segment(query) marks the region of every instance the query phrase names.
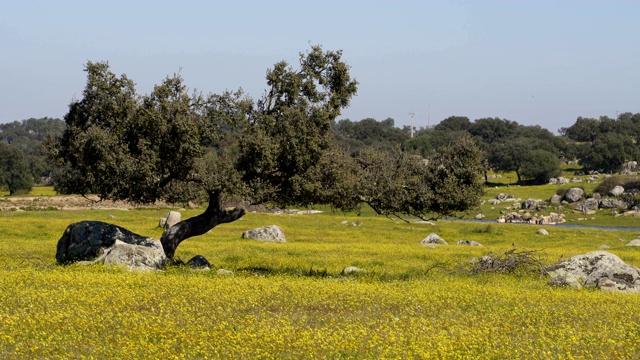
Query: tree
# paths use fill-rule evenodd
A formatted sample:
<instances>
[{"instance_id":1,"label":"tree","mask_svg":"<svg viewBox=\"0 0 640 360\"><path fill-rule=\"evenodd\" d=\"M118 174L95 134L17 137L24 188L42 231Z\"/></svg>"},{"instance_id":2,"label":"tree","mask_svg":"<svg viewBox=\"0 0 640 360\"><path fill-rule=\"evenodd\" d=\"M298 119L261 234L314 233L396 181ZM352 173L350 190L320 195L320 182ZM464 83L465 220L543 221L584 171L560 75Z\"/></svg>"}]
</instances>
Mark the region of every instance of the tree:
<instances>
[{"instance_id":1,"label":"tree","mask_svg":"<svg viewBox=\"0 0 640 360\"><path fill-rule=\"evenodd\" d=\"M29 164L28 162L19 149L4 143L0 141L0 186L4 187L9 191L10 195L14 195L18 193L28 193L32 189L34 184L33 177L29 169Z\"/></svg>"},{"instance_id":2,"label":"tree","mask_svg":"<svg viewBox=\"0 0 640 360\"><path fill-rule=\"evenodd\" d=\"M398 153L381 152L370 149L362 152L356 159L360 167L359 193L361 200L371 206L378 214L402 218L403 214L424 219L434 219L444 216L455 216L457 212L465 211L479 204L479 200L483 193L482 174L483 168L481 151L470 137L466 136L454 143L441 149L426 161L421 157L402 152Z\"/></svg>"},{"instance_id":3,"label":"tree","mask_svg":"<svg viewBox=\"0 0 640 360\"><path fill-rule=\"evenodd\" d=\"M520 174L525 178L533 179L536 184L541 184L548 183L550 178L557 176L560 172L560 161L557 156L546 150L540 149L536 149L528 152L527 160L521 165Z\"/></svg>"},{"instance_id":4,"label":"tree","mask_svg":"<svg viewBox=\"0 0 640 360\"><path fill-rule=\"evenodd\" d=\"M230 195L242 196L249 203L273 202L279 205L305 205L321 199L314 198L314 179L306 177L331 148L330 125L356 92L357 82L350 77L348 65L341 60L341 51L323 51L320 46L313 46L309 52L300 55L300 69L294 69L285 62L280 62L267 72L268 91L255 103L239 91L205 96L196 92L190 94L179 75L168 77L148 95L140 96L136 94L133 81L125 75L117 76L111 72L107 62L87 62L87 83L80 100L72 102L64 119L67 127L62 136L47 143L48 154L64 170L56 177L56 190L63 193L96 194L102 199L122 200L145 203L161 200L184 202L204 197L208 199L208 205L203 214L181 221L163 234L161 241L166 257L173 258L177 247L185 239L203 234L219 224L237 220L245 214L243 204L227 210L222 203ZM237 144L237 154L222 144L230 141Z\"/></svg>"},{"instance_id":5,"label":"tree","mask_svg":"<svg viewBox=\"0 0 640 360\"><path fill-rule=\"evenodd\" d=\"M434 127L435 130L448 131L468 131L472 125L468 118L463 116L452 116L443 120Z\"/></svg>"},{"instance_id":6,"label":"tree","mask_svg":"<svg viewBox=\"0 0 640 360\"><path fill-rule=\"evenodd\" d=\"M609 173L620 171L624 163L629 160L637 159L639 154L637 146L629 136L615 133L607 133L599 135L591 144L584 144L581 148L580 163L588 172L592 170Z\"/></svg>"}]
</instances>

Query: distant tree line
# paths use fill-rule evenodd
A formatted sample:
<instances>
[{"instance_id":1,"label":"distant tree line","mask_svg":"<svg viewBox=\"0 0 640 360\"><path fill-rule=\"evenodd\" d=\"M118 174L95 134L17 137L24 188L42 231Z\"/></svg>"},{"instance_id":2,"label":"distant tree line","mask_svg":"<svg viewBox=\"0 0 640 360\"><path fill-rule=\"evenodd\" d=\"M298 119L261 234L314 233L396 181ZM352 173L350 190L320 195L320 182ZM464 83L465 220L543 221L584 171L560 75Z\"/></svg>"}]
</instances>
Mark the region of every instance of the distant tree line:
<instances>
[{"instance_id":1,"label":"distant tree line","mask_svg":"<svg viewBox=\"0 0 640 360\"><path fill-rule=\"evenodd\" d=\"M45 117L38 119L33 118L4 124L0 124L0 187L13 194L29 192L35 184L42 184L50 175L54 169L54 165L43 152L42 143L49 136L60 136L65 128L64 122L59 119Z\"/></svg>"},{"instance_id":2,"label":"distant tree line","mask_svg":"<svg viewBox=\"0 0 640 360\"><path fill-rule=\"evenodd\" d=\"M599 119L590 119L579 117L571 127L559 129L559 136L539 126L526 126L510 120L497 118L483 118L472 121L463 116L450 116L431 128L423 128L415 129L414 137L410 138L410 129L407 125L402 129L394 127L394 120L390 118L379 122L370 118L355 122L345 119L333 124L333 128L338 144L354 153L359 152L368 147L380 150L399 149L404 152L428 158L443 147L454 143L466 136L471 136L483 151L485 170L492 170L500 172L515 172L518 182L527 181L531 183L546 183L550 178L558 175L563 162L576 161L583 166L584 171L595 171L613 173L621 171L625 162L640 159L640 149L637 144L640 137L640 114L622 113L615 120L604 116Z\"/></svg>"}]
</instances>

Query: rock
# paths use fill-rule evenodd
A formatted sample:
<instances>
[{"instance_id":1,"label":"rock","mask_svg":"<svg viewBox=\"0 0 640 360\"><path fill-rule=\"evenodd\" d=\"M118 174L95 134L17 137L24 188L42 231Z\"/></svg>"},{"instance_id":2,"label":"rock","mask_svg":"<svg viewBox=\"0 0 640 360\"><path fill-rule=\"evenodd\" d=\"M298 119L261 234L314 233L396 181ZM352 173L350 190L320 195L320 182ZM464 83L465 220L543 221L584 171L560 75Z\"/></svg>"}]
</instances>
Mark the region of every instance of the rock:
<instances>
[{"instance_id":1,"label":"rock","mask_svg":"<svg viewBox=\"0 0 640 360\"><path fill-rule=\"evenodd\" d=\"M469 240L461 240L457 242L456 245L477 246L482 246L481 244L475 241Z\"/></svg>"},{"instance_id":2,"label":"rock","mask_svg":"<svg viewBox=\"0 0 640 360\"><path fill-rule=\"evenodd\" d=\"M486 217L485 216L484 214L477 214L474 218L477 220L480 220Z\"/></svg>"},{"instance_id":3,"label":"rock","mask_svg":"<svg viewBox=\"0 0 640 360\"><path fill-rule=\"evenodd\" d=\"M621 200L617 199L602 199L600 200L599 201L599 207L602 208L614 209L621 208L626 208L627 206L625 202Z\"/></svg>"},{"instance_id":4,"label":"rock","mask_svg":"<svg viewBox=\"0 0 640 360\"><path fill-rule=\"evenodd\" d=\"M165 230L169 229L171 227L181 221L181 213L180 213L176 211L169 211L166 217L165 218L164 226Z\"/></svg>"},{"instance_id":5,"label":"rock","mask_svg":"<svg viewBox=\"0 0 640 360\"><path fill-rule=\"evenodd\" d=\"M220 275L226 276L233 275L233 272L222 268L217 270L217 274Z\"/></svg>"},{"instance_id":6,"label":"rock","mask_svg":"<svg viewBox=\"0 0 640 360\"><path fill-rule=\"evenodd\" d=\"M501 201L504 201L508 199L512 199L514 198L513 194L509 194L501 193L497 195L496 198L497 199Z\"/></svg>"},{"instance_id":7,"label":"rock","mask_svg":"<svg viewBox=\"0 0 640 360\"><path fill-rule=\"evenodd\" d=\"M582 198L584 194L584 190L580 188L573 187L568 190L565 194L564 199L565 200L570 203L574 203L578 201Z\"/></svg>"},{"instance_id":8,"label":"rock","mask_svg":"<svg viewBox=\"0 0 640 360\"><path fill-rule=\"evenodd\" d=\"M631 240L628 244L627 242L626 246L640 246L640 239L635 239L633 240Z\"/></svg>"},{"instance_id":9,"label":"rock","mask_svg":"<svg viewBox=\"0 0 640 360\"><path fill-rule=\"evenodd\" d=\"M601 245L597 248L599 249L604 250L610 249L610 246L609 246L605 244Z\"/></svg>"},{"instance_id":10,"label":"rock","mask_svg":"<svg viewBox=\"0 0 640 360\"><path fill-rule=\"evenodd\" d=\"M349 224L350 223L346 220L345 220L340 223L340 224L345 226Z\"/></svg>"},{"instance_id":11,"label":"rock","mask_svg":"<svg viewBox=\"0 0 640 360\"><path fill-rule=\"evenodd\" d=\"M536 206L540 200L534 199L527 199L521 203L521 209L535 209L536 207Z\"/></svg>"},{"instance_id":12,"label":"rock","mask_svg":"<svg viewBox=\"0 0 640 360\"><path fill-rule=\"evenodd\" d=\"M609 191L608 195L611 196L617 197L623 194L625 190L622 186L618 185Z\"/></svg>"},{"instance_id":13,"label":"rock","mask_svg":"<svg viewBox=\"0 0 640 360\"><path fill-rule=\"evenodd\" d=\"M545 268L546 273L552 278L553 283L559 283L561 279L555 279L556 277L575 278L582 287L596 287L605 290L609 290L629 292L636 292L640 291L640 269L634 266L626 264L617 256L605 251L595 251L585 254L574 256L567 260L561 261Z\"/></svg>"},{"instance_id":14,"label":"rock","mask_svg":"<svg viewBox=\"0 0 640 360\"><path fill-rule=\"evenodd\" d=\"M362 224L362 221L355 221L357 222L353 222L352 221L351 226L357 226L355 227L362 226L363 222Z\"/></svg>"},{"instance_id":15,"label":"rock","mask_svg":"<svg viewBox=\"0 0 640 360\"><path fill-rule=\"evenodd\" d=\"M549 183L550 184L567 184L571 181L569 179L562 177L558 177L560 178L550 178Z\"/></svg>"},{"instance_id":16,"label":"rock","mask_svg":"<svg viewBox=\"0 0 640 360\"><path fill-rule=\"evenodd\" d=\"M556 194L554 194L549 200L549 202L554 204L558 204L562 201L562 197L560 195Z\"/></svg>"},{"instance_id":17,"label":"rock","mask_svg":"<svg viewBox=\"0 0 640 360\"><path fill-rule=\"evenodd\" d=\"M420 241L420 245L437 244L447 245L447 242L435 233L431 233L426 237L422 240Z\"/></svg>"},{"instance_id":18,"label":"rock","mask_svg":"<svg viewBox=\"0 0 640 360\"><path fill-rule=\"evenodd\" d=\"M286 241L285 235L283 231L279 226L275 225L267 226L246 231L242 233L242 238L247 238L256 240L260 241L281 243L285 243Z\"/></svg>"},{"instance_id":19,"label":"rock","mask_svg":"<svg viewBox=\"0 0 640 360\"><path fill-rule=\"evenodd\" d=\"M348 266L342 270L341 274L346 275L358 273L362 273L363 271L363 270L354 266Z\"/></svg>"},{"instance_id":20,"label":"rock","mask_svg":"<svg viewBox=\"0 0 640 360\"><path fill-rule=\"evenodd\" d=\"M165 227L166 222L166 218L162 218L159 220L159 224L158 227L163 228Z\"/></svg>"},{"instance_id":21,"label":"rock","mask_svg":"<svg viewBox=\"0 0 640 360\"><path fill-rule=\"evenodd\" d=\"M208 260L203 256L201 255L197 255L193 257L187 262L188 267L189 266L195 269L209 269L212 267Z\"/></svg>"},{"instance_id":22,"label":"rock","mask_svg":"<svg viewBox=\"0 0 640 360\"><path fill-rule=\"evenodd\" d=\"M130 270L143 271L151 271L162 268L166 258L162 247L159 241L154 239L149 239L153 241L146 245L135 245L116 240L113 246L105 250L104 257L104 265L108 265L123 266Z\"/></svg>"},{"instance_id":23,"label":"rock","mask_svg":"<svg viewBox=\"0 0 640 360\"><path fill-rule=\"evenodd\" d=\"M545 236L549 236L549 234L547 230L545 229L540 229L538 230L537 230L536 234L539 234Z\"/></svg>"},{"instance_id":24,"label":"rock","mask_svg":"<svg viewBox=\"0 0 640 360\"><path fill-rule=\"evenodd\" d=\"M569 287L578 289L582 288L580 281L570 274L563 275L557 276L553 278L548 281L547 285L551 286L560 287Z\"/></svg>"},{"instance_id":25,"label":"rock","mask_svg":"<svg viewBox=\"0 0 640 360\"><path fill-rule=\"evenodd\" d=\"M488 200L490 204L495 205L499 204L501 201L497 199L490 199Z\"/></svg>"},{"instance_id":26,"label":"rock","mask_svg":"<svg viewBox=\"0 0 640 360\"><path fill-rule=\"evenodd\" d=\"M594 198L590 198L585 200L579 205L575 208L578 210L585 212L598 209L600 201Z\"/></svg>"},{"instance_id":27,"label":"rock","mask_svg":"<svg viewBox=\"0 0 640 360\"><path fill-rule=\"evenodd\" d=\"M116 225L106 223L97 221L83 221L69 225L57 243L56 259L58 263L66 263L85 260L93 260L101 254L104 256L107 249L111 247L118 241L128 244L163 249L158 240L139 235Z\"/></svg>"}]
</instances>

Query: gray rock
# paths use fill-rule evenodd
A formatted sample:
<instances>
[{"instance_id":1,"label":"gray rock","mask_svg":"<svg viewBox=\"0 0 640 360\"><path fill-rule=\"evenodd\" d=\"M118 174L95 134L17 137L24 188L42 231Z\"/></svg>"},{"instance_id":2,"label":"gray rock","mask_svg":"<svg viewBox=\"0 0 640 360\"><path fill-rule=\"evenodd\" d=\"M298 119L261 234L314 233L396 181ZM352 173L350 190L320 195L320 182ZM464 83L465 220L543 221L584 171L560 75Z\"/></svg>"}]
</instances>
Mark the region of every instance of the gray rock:
<instances>
[{"instance_id":1,"label":"gray rock","mask_svg":"<svg viewBox=\"0 0 640 360\"><path fill-rule=\"evenodd\" d=\"M625 190L622 186L618 185L609 191L608 195L612 196L617 197L623 194Z\"/></svg>"},{"instance_id":2,"label":"gray rock","mask_svg":"<svg viewBox=\"0 0 640 360\"><path fill-rule=\"evenodd\" d=\"M203 256L201 255L197 255L193 257L187 262L188 267L189 266L195 269L209 269L212 267L208 260Z\"/></svg>"},{"instance_id":3,"label":"gray rock","mask_svg":"<svg viewBox=\"0 0 640 360\"><path fill-rule=\"evenodd\" d=\"M575 208L581 211L587 211L594 210L598 209L600 203L598 199L592 198L590 198L585 200L578 206Z\"/></svg>"},{"instance_id":4,"label":"gray rock","mask_svg":"<svg viewBox=\"0 0 640 360\"><path fill-rule=\"evenodd\" d=\"M545 229L538 229L536 233L544 236L548 236L549 234L547 230Z\"/></svg>"},{"instance_id":5,"label":"gray rock","mask_svg":"<svg viewBox=\"0 0 640 360\"><path fill-rule=\"evenodd\" d=\"M357 267L353 266L349 266L345 268L344 268L342 272L343 275L346 275L358 273L362 273L363 271L363 270Z\"/></svg>"},{"instance_id":6,"label":"gray rock","mask_svg":"<svg viewBox=\"0 0 640 360\"><path fill-rule=\"evenodd\" d=\"M599 200L599 207L602 208L613 209L622 208L626 208L627 204L623 201L618 199L603 199Z\"/></svg>"},{"instance_id":7,"label":"gray rock","mask_svg":"<svg viewBox=\"0 0 640 360\"><path fill-rule=\"evenodd\" d=\"M275 225L267 226L246 231L242 233L242 238L254 239L255 240L268 242L285 243L286 239L285 235L283 231L279 226Z\"/></svg>"},{"instance_id":8,"label":"gray rock","mask_svg":"<svg viewBox=\"0 0 640 360\"><path fill-rule=\"evenodd\" d=\"M574 203L580 200L584 195L584 191L580 188L573 187L568 190L567 191L563 199L570 203Z\"/></svg>"},{"instance_id":9,"label":"gray rock","mask_svg":"<svg viewBox=\"0 0 640 360\"><path fill-rule=\"evenodd\" d=\"M431 233L426 237L422 240L420 241L420 245L437 244L447 245L447 242L435 233Z\"/></svg>"},{"instance_id":10,"label":"gray rock","mask_svg":"<svg viewBox=\"0 0 640 360\"><path fill-rule=\"evenodd\" d=\"M561 261L545 268L546 273L551 277L554 283L558 283L562 280L555 277L575 278L583 287L597 287L606 290L610 290L630 292L638 292L640 289L640 269L634 266L626 264L617 256L605 251L595 251L586 254L574 256L567 260Z\"/></svg>"},{"instance_id":11,"label":"gray rock","mask_svg":"<svg viewBox=\"0 0 640 360\"><path fill-rule=\"evenodd\" d=\"M561 195L555 194L550 198L549 202L554 204L558 204L562 201L562 197L560 196Z\"/></svg>"},{"instance_id":12,"label":"gray rock","mask_svg":"<svg viewBox=\"0 0 640 360\"><path fill-rule=\"evenodd\" d=\"M482 246L481 244L475 241L469 240L461 240L457 242L456 245L477 246Z\"/></svg>"},{"instance_id":13,"label":"gray rock","mask_svg":"<svg viewBox=\"0 0 640 360\"><path fill-rule=\"evenodd\" d=\"M640 239L635 239L633 240L631 240L628 244L627 242L626 246L640 246Z\"/></svg>"},{"instance_id":14,"label":"gray rock","mask_svg":"<svg viewBox=\"0 0 640 360\"><path fill-rule=\"evenodd\" d=\"M553 278L548 281L547 285L551 286L560 287L570 287L578 289L582 288L580 281L573 276L569 274L560 275Z\"/></svg>"},{"instance_id":15,"label":"gray rock","mask_svg":"<svg viewBox=\"0 0 640 360\"><path fill-rule=\"evenodd\" d=\"M151 241L146 245L135 245L116 240L113 246L105 250L104 257L104 265L108 265L123 266L130 270L143 271L151 271L162 268L166 259L163 249L159 241L154 239L150 239Z\"/></svg>"},{"instance_id":16,"label":"gray rock","mask_svg":"<svg viewBox=\"0 0 640 360\"><path fill-rule=\"evenodd\" d=\"M610 249L610 246L606 245L607 244L603 244L599 246L598 249L605 250Z\"/></svg>"},{"instance_id":17,"label":"gray rock","mask_svg":"<svg viewBox=\"0 0 640 360\"><path fill-rule=\"evenodd\" d=\"M217 270L217 274L220 275L226 276L233 275L233 272L229 270L221 268Z\"/></svg>"},{"instance_id":18,"label":"gray rock","mask_svg":"<svg viewBox=\"0 0 640 360\"><path fill-rule=\"evenodd\" d=\"M527 199L521 203L521 209L535 209L536 207L536 206L540 200L536 199Z\"/></svg>"},{"instance_id":19,"label":"gray rock","mask_svg":"<svg viewBox=\"0 0 640 360\"><path fill-rule=\"evenodd\" d=\"M165 218L164 225L163 223L165 230L166 230L170 228L174 225L181 221L181 213L180 213L176 211L169 211Z\"/></svg>"},{"instance_id":20,"label":"gray rock","mask_svg":"<svg viewBox=\"0 0 640 360\"><path fill-rule=\"evenodd\" d=\"M57 243L56 259L58 263L66 263L87 260L93 260L100 255L104 255L106 250L114 245L117 240L127 244L162 248L158 240L139 235L116 225L106 223L97 221L83 221L69 225Z\"/></svg>"},{"instance_id":21,"label":"gray rock","mask_svg":"<svg viewBox=\"0 0 640 360\"><path fill-rule=\"evenodd\" d=\"M488 200L491 205L496 205L500 203L501 201L497 199L490 199Z\"/></svg>"}]
</instances>

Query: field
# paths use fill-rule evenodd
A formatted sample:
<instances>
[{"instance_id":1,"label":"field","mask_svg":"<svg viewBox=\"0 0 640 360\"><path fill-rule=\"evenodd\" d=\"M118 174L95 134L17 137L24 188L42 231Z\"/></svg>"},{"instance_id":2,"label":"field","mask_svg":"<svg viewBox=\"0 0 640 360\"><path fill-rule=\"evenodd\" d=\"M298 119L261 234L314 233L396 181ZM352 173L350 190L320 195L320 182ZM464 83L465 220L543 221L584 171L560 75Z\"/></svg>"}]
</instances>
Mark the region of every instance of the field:
<instances>
[{"instance_id":1,"label":"field","mask_svg":"<svg viewBox=\"0 0 640 360\"><path fill-rule=\"evenodd\" d=\"M640 249L624 245L640 235L640 230L608 231L589 228L574 229L549 226L440 221L434 225L410 223L364 214L277 215L252 213L233 223L222 225L203 236L187 240L178 248L177 256L184 260L201 253L216 267L211 271L194 271L177 265L156 273L135 273L103 266L55 265L56 242L68 224L82 220L99 220L115 223L140 234L159 237L158 220L166 214L167 207L126 210L0 211L0 359L101 358L235 359L380 358L512 359L516 358L569 359L636 359L640 357L640 322L636 314L640 299L637 295L547 287L547 279L536 272L470 275L469 259L515 248L533 250L544 264L597 249L603 243L626 262L640 267ZM243 230L271 224L282 226L288 239L286 244L269 244L239 238ZM434 247L420 246L419 241L433 231L445 239L450 245ZM604 213L596 217L608 225L634 226L633 219L619 219ZM525 187L490 189L487 199L495 192L524 192ZM476 240L484 247L455 246L459 239ZM364 273L341 275L346 266L358 266ZM547 199L555 190L536 187ZM200 208L182 211L184 218L198 213ZM233 271L233 275L217 275L218 267ZM549 230L549 237L535 234L540 227ZM342 221L361 222L361 226L342 225Z\"/></svg>"}]
</instances>

